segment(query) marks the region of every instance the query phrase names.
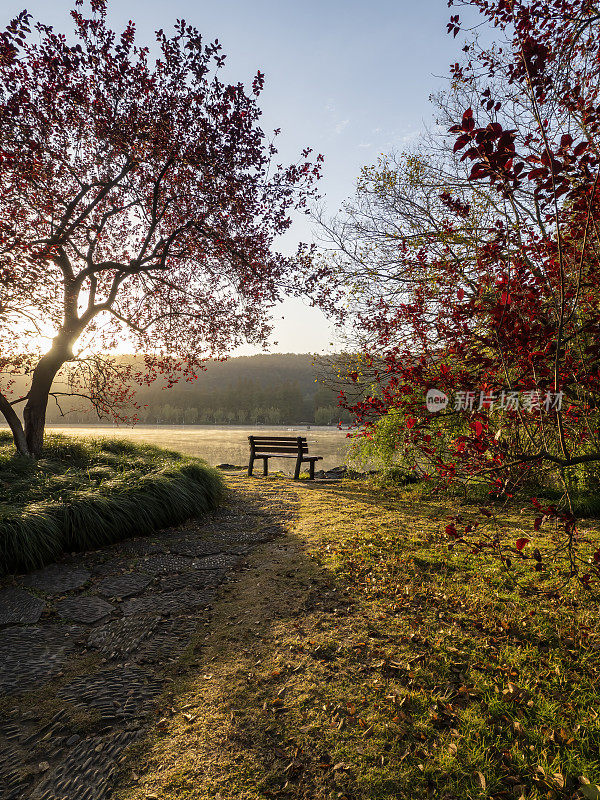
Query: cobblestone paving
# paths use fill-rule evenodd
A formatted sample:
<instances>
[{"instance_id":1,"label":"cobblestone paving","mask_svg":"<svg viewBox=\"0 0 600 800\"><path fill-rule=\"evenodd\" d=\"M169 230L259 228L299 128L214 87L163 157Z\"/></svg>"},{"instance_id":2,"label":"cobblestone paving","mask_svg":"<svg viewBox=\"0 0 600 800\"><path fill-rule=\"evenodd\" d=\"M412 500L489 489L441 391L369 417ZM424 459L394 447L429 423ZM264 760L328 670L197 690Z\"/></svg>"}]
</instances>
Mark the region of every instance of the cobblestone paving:
<instances>
[{"instance_id":1,"label":"cobblestone paving","mask_svg":"<svg viewBox=\"0 0 600 800\"><path fill-rule=\"evenodd\" d=\"M143 538L131 539L103 549L72 555L29 575L4 577L0 583L0 800L103 800L111 797L112 779L130 747L152 723L156 700L167 685L179 658L191 645L197 650L211 618L210 610L221 585L235 569L243 569L245 557L256 545L280 535L293 514L294 492L260 493L259 483L232 474L227 478L233 490L230 501L208 517Z\"/></svg>"}]
</instances>

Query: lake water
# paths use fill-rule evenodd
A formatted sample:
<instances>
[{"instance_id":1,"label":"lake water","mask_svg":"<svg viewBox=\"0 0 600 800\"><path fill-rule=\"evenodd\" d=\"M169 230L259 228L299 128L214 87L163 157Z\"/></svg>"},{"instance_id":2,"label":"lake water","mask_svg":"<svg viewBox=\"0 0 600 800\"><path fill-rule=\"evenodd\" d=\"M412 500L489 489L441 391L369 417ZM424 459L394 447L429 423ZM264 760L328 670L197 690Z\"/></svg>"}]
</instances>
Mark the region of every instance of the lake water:
<instances>
[{"instance_id":1,"label":"lake water","mask_svg":"<svg viewBox=\"0 0 600 800\"><path fill-rule=\"evenodd\" d=\"M212 465L227 463L235 465L247 465L249 452L248 435L305 436L309 445L309 454L322 456L324 460L316 463L316 469L330 469L343 464L348 441L345 430L322 426L248 426L186 425L137 425L133 427L119 426L60 426L48 425L46 431L69 435L97 437L118 437L140 442L145 442L203 458ZM293 472L293 461L289 459L275 459L270 459L269 469L275 471ZM262 461L256 463L257 470L262 470Z\"/></svg>"}]
</instances>

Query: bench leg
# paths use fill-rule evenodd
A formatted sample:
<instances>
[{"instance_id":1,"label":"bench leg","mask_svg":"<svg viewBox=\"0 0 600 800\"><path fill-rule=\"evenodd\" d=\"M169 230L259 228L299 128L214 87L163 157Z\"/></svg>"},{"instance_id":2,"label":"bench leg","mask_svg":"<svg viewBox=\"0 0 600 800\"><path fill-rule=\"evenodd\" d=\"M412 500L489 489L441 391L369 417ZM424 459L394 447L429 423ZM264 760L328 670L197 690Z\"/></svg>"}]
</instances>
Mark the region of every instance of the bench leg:
<instances>
[{"instance_id":1,"label":"bench leg","mask_svg":"<svg viewBox=\"0 0 600 800\"><path fill-rule=\"evenodd\" d=\"M315 461L311 459L309 469L309 478L310 480L314 480L315 476Z\"/></svg>"},{"instance_id":2,"label":"bench leg","mask_svg":"<svg viewBox=\"0 0 600 800\"><path fill-rule=\"evenodd\" d=\"M301 457L298 457L296 464L294 476L294 480L299 480L301 465L302 461Z\"/></svg>"},{"instance_id":3,"label":"bench leg","mask_svg":"<svg viewBox=\"0 0 600 800\"><path fill-rule=\"evenodd\" d=\"M268 474L268 459L269 458L265 457L263 459L263 476L267 476Z\"/></svg>"},{"instance_id":4,"label":"bench leg","mask_svg":"<svg viewBox=\"0 0 600 800\"><path fill-rule=\"evenodd\" d=\"M251 456L249 460L248 471L248 476L252 476L253 472L254 456Z\"/></svg>"}]
</instances>

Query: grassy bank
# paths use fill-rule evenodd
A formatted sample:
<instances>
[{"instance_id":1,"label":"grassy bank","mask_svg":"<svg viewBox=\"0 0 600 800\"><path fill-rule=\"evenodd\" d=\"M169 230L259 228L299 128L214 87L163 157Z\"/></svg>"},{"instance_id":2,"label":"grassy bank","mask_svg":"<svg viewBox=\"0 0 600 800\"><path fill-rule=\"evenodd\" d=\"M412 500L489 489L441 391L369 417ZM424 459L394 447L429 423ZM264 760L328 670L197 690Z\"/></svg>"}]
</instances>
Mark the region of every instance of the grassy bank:
<instances>
[{"instance_id":1,"label":"grassy bank","mask_svg":"<svg viewBox=\"0 0 600 800\"><path fill-rule=\"evenodd\" d=\"M43 456L35 461L16 454L10 435L3 431L0 440L0 573L27 571L52 561L62 552L88 549L134 535L144 535L158 528L177 524L188 518L205 513L216 506L222 497L223 485L220 475L202 461L148 445L141 445L118 439L78 439L56 435L46 436Z\"/></svg>"},{"instance_id":2,"label":"grassy bank","mask_svg":"<svg viewBox=\"0 0 600 800\"><path fill-rule=\"evenodd\" d=\"M247 571L240 574L214 609L213 629L181 665L182 674L159 711L159 724L128 765L118 797L124 800L158 797L168 800L202 800L209 797L237 800L417 800L430 797L440 800L549 800L600 797L600 641L597 602L574 584L548 597L518 589L497 565L445 549L443 543L447 509L435 501L406 502L356 483L348 485L293 485L300 510L287 535L254 551ZM278 492L290 484L276 478L252 481L236 476L228 479L253 502L277 502ZM518 510L504 518L516 536L531 530L532 519Z\"/></svg>"}]
</instances>

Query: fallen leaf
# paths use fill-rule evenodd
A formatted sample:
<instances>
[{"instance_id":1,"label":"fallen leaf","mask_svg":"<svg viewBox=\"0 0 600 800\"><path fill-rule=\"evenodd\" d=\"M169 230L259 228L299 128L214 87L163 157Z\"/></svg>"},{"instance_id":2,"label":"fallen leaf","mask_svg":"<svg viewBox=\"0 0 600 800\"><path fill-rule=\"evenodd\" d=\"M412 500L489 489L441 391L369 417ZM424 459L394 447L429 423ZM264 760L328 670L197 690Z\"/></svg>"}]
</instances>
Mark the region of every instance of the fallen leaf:
<instances>
[{"instance_id":1,"label":"fallen leaf","mask_svg":"<svg viewBox=\"0 0 600 800\"><path fill-rule=\"evenodd\" d=\"M552 779L554 783L559 787L557 788L564 788L565 784L565 779L561 772L557 772L552 774Z\"/></svg>"},{"instance_id":2,"label":"fallen leaf","mask_svg":"<svg viewBox=\"0 0 600 800\"><path fill-rule=\"evenodd\" d=\"M515 545L518 551L522 551L527 544L529 543L529 539L527 538L518 538Z\"/></svg>"}]
</instances>

